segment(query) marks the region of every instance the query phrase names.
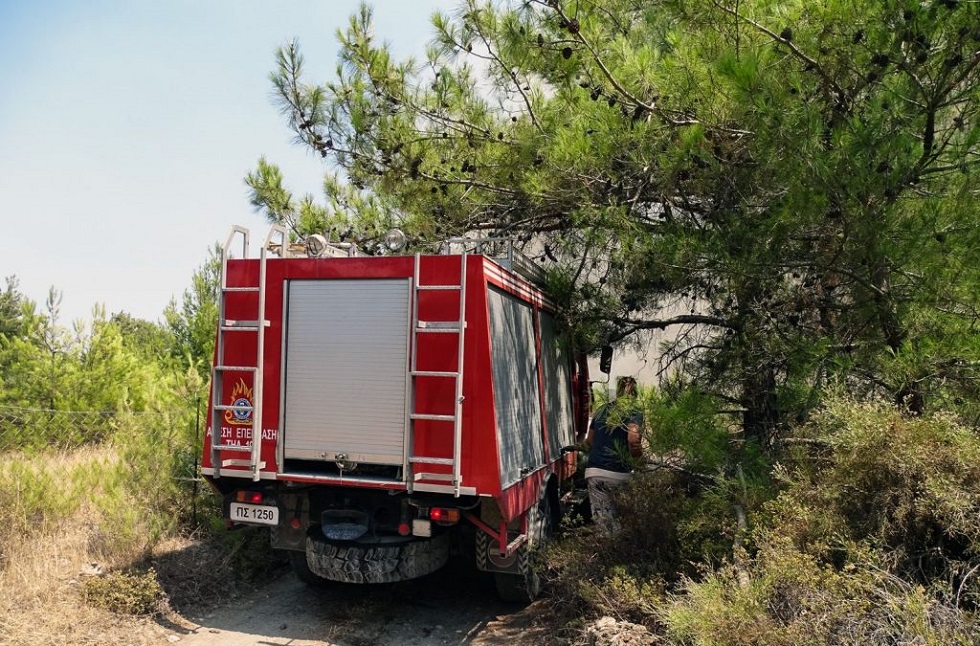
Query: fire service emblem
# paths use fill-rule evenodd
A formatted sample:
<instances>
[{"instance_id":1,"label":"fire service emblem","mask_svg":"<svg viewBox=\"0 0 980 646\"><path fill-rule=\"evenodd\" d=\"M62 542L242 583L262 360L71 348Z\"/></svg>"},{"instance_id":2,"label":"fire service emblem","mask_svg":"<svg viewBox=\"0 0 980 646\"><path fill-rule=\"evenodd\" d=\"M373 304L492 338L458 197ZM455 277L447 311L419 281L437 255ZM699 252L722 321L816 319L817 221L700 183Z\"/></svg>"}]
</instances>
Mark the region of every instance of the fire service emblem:
<instances>
[{"instance_id":1,"label":"fire service emblem","mask_svg":"<svg viewBox=\"0 0 980 646\"><path fill-rule=\"evenodd\" d=\"M252 424L252 388L248 387L243 379L239 379L232 392L230 398L230 404L237 407L249 407L230 410L226 410L224 414L224 419L227 424L239 426L247 426Z\"/></svg>"}]
</instances>

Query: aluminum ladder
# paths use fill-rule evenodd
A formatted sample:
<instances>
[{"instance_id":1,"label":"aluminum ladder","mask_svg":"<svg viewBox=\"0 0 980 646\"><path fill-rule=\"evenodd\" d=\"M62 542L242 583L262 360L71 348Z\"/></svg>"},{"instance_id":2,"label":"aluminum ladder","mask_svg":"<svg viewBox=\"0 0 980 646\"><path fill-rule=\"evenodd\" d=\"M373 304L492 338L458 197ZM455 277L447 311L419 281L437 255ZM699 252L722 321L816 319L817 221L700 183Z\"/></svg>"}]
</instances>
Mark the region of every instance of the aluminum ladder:
<instances>
[{"instance_id":1,"label":"aluminum ladder","mask_svg":"<svg viewBox=\"0 0 980 646\"><path fill-rule=\"evenodd\" d=\"M214 478L221 478L221 468L248 466L253 481L258 481L265 464L261 459L262 434L263 370L264 357L265 329L270 323L265 318L266 273L268 253L275 235L280 237L279 255L284 258L288 253L288 233L282 225L272 225L260 251L258 284L250 286L228 286L227 264L235 239L240 236L242 240L242 258L248 258L249 230L236 224L232 229L221 251L221 269L218 305L218 332L216 342L215 364L212 368L211 457ZM238 366L225 364L226 334L238 332L256 332L256 358L254 366ZM230 372L252 372L252 403L248 405L225 404L218 399L223 396L224 374ZM250 413L251 442L247 445L221 443L221 420L226 411ZM226 318L226 300L229 293L257 293L257 315L255 320L232 320ZM227 459L221 460L221 451L249 454L247 458Z\"/></svg>"},{"instance_id":2,"label":"aluminum ladder","mask_svg":"<svg viewBox=\"0 0 980 646\"><path fill-rule=\"evenodd\" d=\"M452 484L454 496L459 497L462 484L461 473L461 448L463 389L463 363L465 331L467 255L465 249L460 255L460 278L458 284L419 285L421 259L419 254L415 255L412 308L412 323L413 339L410 361L411 390L410 435L410 446L408 457L410 477L407 484L410 492L414 489L414 483L423 480L448 481ZM418 336L431 333L456 334L458 356L456 371L418 371ZM453 458L415 456L414 449L416 423L419 419L453 424ZM455 380L453 414L435 414L419 413L416 407L417 380L419 378L450 378ZM459 318L455 321L420 321L418 311L419 297L422 292L435 290L455 291L459 293ZM415 471L415 465L451 465L452 474Z\"/></svg>"}]
</instances>

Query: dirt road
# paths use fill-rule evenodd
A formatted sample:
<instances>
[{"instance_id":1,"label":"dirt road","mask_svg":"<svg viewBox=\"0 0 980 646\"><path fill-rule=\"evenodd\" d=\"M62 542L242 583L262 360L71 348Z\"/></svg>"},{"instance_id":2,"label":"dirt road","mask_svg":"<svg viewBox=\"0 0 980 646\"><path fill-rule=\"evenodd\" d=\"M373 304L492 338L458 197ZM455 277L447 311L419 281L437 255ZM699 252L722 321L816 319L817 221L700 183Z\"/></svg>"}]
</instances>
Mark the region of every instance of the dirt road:
<instances>
[{"instance_id":1,"label":"dirt road","mask_svg":"<svg viewBox=\"0 0 980 646\"><path fill-rule=\"evenodd\" d=\"M305 586L289 572L250 596L200 617L188 617L185 626L174 626L168 641L189 646L263 646L278 645L301 646L428 646L451 644L493 645L528 644L543 646L549 642L550 629L540 619L542 605L533 605L528 608L503 603L496 599L491 580L451 567L419 580L380 586L333 586L320 589Z\"/></svg>"}]
</instances>

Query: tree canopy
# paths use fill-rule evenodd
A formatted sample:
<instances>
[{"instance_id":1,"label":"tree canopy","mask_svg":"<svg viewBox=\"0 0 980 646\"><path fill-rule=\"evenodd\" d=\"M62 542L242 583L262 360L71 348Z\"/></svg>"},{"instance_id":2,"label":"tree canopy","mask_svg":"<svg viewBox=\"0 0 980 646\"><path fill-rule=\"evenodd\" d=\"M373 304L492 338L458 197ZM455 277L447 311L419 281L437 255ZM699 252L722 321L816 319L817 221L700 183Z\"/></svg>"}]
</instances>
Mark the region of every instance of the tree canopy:
<instances>
[{"instance_id":1,"label":"tree canopy","mask_svg":"<svg viewBox=\"0 0 980 646\"><path fill-rule=\"evenodd\" d=\"M402 226L416 244L463 234L510 235L550 268L551 282L582 348L670 327L679 333L663 359L692 383L742 411L745 430L764 440L811 409L829 384L863 395L885 395L915 414L932 402L952 406L977 394L978 343L977 170L980 154L980 6L973 2L749 0L533 0L502 2L463 0L452 14L433 16L433 40L423 60L398 60L373 36L370 9L363 6L339 35L341 49L334 79L308 80L298 44L281 47L271 77L277 101L298 142L327 159L326 204L289 195L277 167L263 159L248 180L255 206L301 235L314 232L357 241L372 251L389 225Z\"/></svg>"}]
</instances>

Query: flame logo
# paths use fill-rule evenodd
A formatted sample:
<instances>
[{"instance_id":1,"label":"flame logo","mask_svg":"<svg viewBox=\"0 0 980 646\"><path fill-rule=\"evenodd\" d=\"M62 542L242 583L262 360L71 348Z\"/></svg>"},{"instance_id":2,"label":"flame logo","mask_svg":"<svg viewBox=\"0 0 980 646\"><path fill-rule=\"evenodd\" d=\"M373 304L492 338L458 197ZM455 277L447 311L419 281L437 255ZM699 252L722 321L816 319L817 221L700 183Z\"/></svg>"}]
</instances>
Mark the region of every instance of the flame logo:
<instances>
[{"instance_id":1,"label":"flame logo","mask_svg":"<svg viewBox=\"0 0 980 646\"><path fill-rule=\"evenodd\" d=\"M241 377L232 391L230 398L230 404L236 406L252 406L252 388L248 387ZM247 410L226 410L224 414L224 419L226 423L238 426L250 426L252 423L252 412L251 408Z\"/></svg>"}]
</instances>

